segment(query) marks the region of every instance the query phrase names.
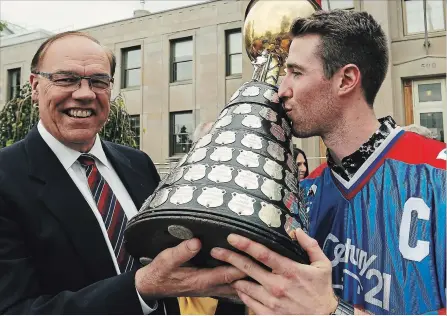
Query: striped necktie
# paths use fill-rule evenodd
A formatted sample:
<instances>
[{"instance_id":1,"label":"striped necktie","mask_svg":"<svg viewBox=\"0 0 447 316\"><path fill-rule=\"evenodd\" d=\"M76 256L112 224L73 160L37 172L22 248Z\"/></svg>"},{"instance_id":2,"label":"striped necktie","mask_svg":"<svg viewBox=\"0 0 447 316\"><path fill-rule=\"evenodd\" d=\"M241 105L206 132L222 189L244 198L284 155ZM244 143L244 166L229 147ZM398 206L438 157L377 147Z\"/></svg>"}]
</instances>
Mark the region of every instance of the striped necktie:
<instances>
[{"instance_id":1,"label":"striped necktie","mask_svg":"<svg viewBox=\"0 0 447 316\"><path fill-rule=\"evenodd\" d=\"M103 220L121 272L123 273L131 270L134 262L134 260L126 251L124 245L124 231L126 226L127 220L125 213L115 195L109 185L100 173L92 156L83 154L78 159L82 166L84 167L88 181L89 188L96 203Z\"/></svg>"}]
</instances>

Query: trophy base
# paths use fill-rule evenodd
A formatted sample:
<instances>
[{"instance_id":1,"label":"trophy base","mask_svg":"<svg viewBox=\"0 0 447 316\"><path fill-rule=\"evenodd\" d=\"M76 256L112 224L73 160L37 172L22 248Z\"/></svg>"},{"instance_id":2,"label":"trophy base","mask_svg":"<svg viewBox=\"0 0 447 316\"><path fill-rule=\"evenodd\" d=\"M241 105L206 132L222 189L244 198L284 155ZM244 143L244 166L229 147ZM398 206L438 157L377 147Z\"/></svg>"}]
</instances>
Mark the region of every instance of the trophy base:
<instances>
[{"instance_id":1,"label":"trophy base","mask_svg":"<svg viewBox=\"0 0 447 316\"><path fill-rule=\"evenodd\" d=\"M227 241L228 235L232 233L241 235L261 244L278 253L295 261L306 264L310 263L308 257L298 245L296 241L272 233L268 231L230 218L202 212L196 212L188 210L178 211L163 210L146 214L142 218L135 218L129 222L126 231L126 248L129 253L136 258L146 257L152 259L165 249L176 246L184 240L196 237L202 242L202 249L195 257L190 260L189 264L196 267L211 268L227 264L211 257L210 252L212 248L217 247L226 248L245 255L231 246Z\"/></svg>"}]
</instances>

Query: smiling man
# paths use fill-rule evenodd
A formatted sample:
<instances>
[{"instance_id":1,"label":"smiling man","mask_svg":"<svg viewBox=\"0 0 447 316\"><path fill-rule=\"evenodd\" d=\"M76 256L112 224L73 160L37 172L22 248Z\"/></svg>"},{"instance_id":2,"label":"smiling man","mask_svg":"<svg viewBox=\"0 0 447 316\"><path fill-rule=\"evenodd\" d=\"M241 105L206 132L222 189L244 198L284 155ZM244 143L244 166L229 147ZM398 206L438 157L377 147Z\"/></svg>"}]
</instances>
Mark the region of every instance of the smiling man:
<instances>
[{"instance_id":1,"label":"smiling man","mask_svg":"<svg viewBox=\"0 0 447 316\"><path fill-rule=\"evenodd\" d=\"M23 314L142 314L169 312L171 307L165 298L181 296L229 296L235 291L227 284L246 275L234 267L223 267L204 271L181 266L199 252L201 245L198 239L187 240L174 248L163 251L149 264L143 267L126 252L123 234L128 219L136 214L144 201L154 190L160 179L151 159L143 152L101 140L98 134L108 118L116 57L91 37L79 32L66 32L51 37L40 46L32 60L31 73L32 98L39 106L40 121L24 140L0 151L0 313ZM172 308L178 310L177 299L172 299Z\"/></svg>"}]
</instances>

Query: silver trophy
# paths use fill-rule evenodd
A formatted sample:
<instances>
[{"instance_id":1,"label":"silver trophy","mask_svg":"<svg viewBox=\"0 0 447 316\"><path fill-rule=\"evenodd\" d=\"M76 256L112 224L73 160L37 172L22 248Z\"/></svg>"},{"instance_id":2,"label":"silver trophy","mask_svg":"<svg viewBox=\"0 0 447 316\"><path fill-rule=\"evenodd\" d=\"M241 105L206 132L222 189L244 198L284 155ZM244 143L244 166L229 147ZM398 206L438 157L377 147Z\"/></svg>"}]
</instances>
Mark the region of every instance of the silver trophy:
<instances>
[{"instance_id":1,"label":"silver trophy","mask_svg":"<svg viewBox=\"0 0 447 316\"><path fill-rule=\"evenodd\" d=\"M244 27L245 47L254 67L252 80L244 84L234 93L209 132L194 143L191 149L144 203L138 215L129 221L125 232L126 248L135 258L153 258L164 249L178 245L182 240L198 237L202 243L202 251L191 260L191 264L201 267L213 267L223 264L208 255L213 247L229 248L226 238L231 233L237 233L258 242L283 255L299 262L308 263L308 258L304 251L290 236L292 231L299 227L306 231L308 227L308 218L298 194L298 177L292 149L291 124L278 97L276 84L280 75L284 73L283 69L290 43L288 32L293 19L310 15L320 7L316 2L309 0L281 1L253 0L247 8Z\"/></svg>"}]
</instances>

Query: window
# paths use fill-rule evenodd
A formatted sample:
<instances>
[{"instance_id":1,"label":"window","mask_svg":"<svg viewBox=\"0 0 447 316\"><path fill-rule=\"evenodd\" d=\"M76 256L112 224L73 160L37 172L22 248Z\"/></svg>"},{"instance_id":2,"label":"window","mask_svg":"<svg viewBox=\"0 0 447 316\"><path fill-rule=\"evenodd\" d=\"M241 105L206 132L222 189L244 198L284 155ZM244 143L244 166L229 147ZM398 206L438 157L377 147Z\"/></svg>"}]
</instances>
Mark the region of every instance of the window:
<instances>
[{"instance_id":1,"label":"window","mask_svg":"<svg viewBox=\"0 0 447 316\"><path fill-rule=\"evenodd\" d=\"M426 12L427 24L426 22L427 32L431 32L445 30L445 0L403 0L403 8L405 24L405 34L425 33L424 12L424 2L426 2Z\"/></svg>"},{"instance_id":2,"label":"window","mask_svg":"<svg viewBox=\"0 0 447 316\"><path fill-rule=\"evenodd\" d=\"M171 155L187 153L190 149L192 144L192 136L194 123L192 110L185 112L177 112L171 113L170 122L170 137Z\"/></svg>"},{"instance_id":3,"label":"window","mask_svg":"<svg viewBox=\"0 0 447 316\"><path fill-rule=\"evenodd\" d=\"M414 115L414 123L420 125L427 127L437 139L444 142L446 139L446 133L444 125L447 123L447 110L445 109L446 97L445 93L446 87L446 83L445 79L434 79L432 80L427 80L413 81L413 93Z\"/></svg>"},{"instance_id":4,"label":"window","mask_svg":"<svg viewBox=\"0 0 447 316\"><path fill-rule=\"evenodd\" d=\"M19 96L21 84L21 68L17 68L13 69L9 69L8 72L8 92L7 99L8 101L14 98Z\"/></svg>"},{"instance_id":5,"label":"window","mask_svg":"<svg viewBox=\"0 0 447 316\"><path fill-rule=\"evenodd\" d=\"M241 31L239 28L238 30L234 30L226 32L226 50L227 58L226 62L227 68L226 73L227 75L242 74L242 38Z\"/></svg>"},{"instance_id":6,"label":"window","mask_svg":"<svg viewBox=\"0 0 447 316\"><path fill-rule=\"evenodd\" d=\"M355 5L354 4L354 0L322 0L321 3L322 9L325 10L342 9L346 10L350 10L354 9Z\"/></svg>"},{"instance_id":7,"label":"window","mask_svg":"<svg viewBox=\"0 0 447 316\"><path fill-rule=\"evenodd\" d=\"M171 82L190 80L192 79L193 67L193 42L191 37L187 38L171 41L171 57L172 61L171 66Z\"/></svg>"},{"instance_id":8,"label":"window","mask_svg":"<svg viewBox=\"0 0 447 316\"><path fill-rule=\"evenodd\" d=\"M128 48L122 50L122 65L123 73L122 88L136 87L141 85L141 46L136 47Z\"/></svg>"},{"instance_id":9,"label":"window","mask_svg":"<svg viewBox=\"0 0 447 316\"><path fill-rule=\"evenodd\" d=\"M130 123L131 129L135 134L135 141L138 148L140 148L140 115L131 115L130 118Z\"/></svg>"}]
</instances>

